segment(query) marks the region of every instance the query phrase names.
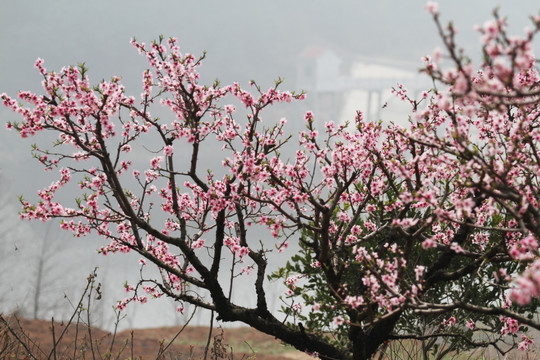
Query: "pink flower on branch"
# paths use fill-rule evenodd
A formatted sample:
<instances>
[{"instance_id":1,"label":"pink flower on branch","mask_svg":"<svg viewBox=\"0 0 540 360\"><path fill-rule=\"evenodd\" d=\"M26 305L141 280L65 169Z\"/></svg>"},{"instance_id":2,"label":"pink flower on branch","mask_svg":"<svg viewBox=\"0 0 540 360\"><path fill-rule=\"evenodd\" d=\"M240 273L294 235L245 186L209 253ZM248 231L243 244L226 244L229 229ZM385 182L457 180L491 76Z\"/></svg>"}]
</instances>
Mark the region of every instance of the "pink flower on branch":
<instances>
[{"instance_id":1,"label":"pink flower on branch","mask_svg":"<svg viewBox=\"0 0 540 360\"><path fill-rule=\"evenodd\" d=\"M428 1L425 6L426 10L433 15L438 15L439 13L439 4L436 2L432 1Z\"/></svg>"},{"instance_id":2,"label":"pink flower on branch","mask_svg":"<svg viewBox=\"0 0 540 360\"><path fill-rule=\"evenodd\" d=\"M165 146L165 147L163 152L165 156L171 156L173 154L174 150L173 146L172 145L169 145Z\"/></svg>"}]
</instances>

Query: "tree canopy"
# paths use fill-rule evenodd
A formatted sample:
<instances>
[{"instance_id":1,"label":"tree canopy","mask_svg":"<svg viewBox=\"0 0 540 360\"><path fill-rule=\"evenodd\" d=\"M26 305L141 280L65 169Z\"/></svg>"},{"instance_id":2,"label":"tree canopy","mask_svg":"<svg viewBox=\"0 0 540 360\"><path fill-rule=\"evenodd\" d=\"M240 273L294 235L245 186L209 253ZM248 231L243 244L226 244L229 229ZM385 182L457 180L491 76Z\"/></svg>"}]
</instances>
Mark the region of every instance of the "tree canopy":
<instances>
[{"instance_id":1,"label":"tree canopy","mask_svg":"<svg viewBox=\"0 0 540 360\"><path fill-rule=\"evenodd\" d=\"M412 106L407 126L365 121L361 110L349 125L330 122L318 129L314 112L305 113L305 129L294 138L285 133L286 119L275 122L263 118L269 106L302 100L306 94L280 90L281 82L265 91L252 81L250 91L238 85L200 84L198 68L203 59L181 52L176 38L162 39L147 45L133 39L132 44L148 60L149 68L143 73L141 96L129 96L119 77L92 85L84 65L49 72L40 58L35 65L43 77L43 94L19 91L19 102L6 94L0 95L4 105L16 112L22 120L7 123L24 138L52 131L58 138L51 149L35 145L32 154L47 170L58 171L58 180L38 191L38 201L21 200L24 220L62 218L61 227L80 237L94 232L110 241L100 251L105 254L135 252L141 255L141 267L158 267L160 276L142 270L139 283L125 285L132 295L117 305L122 308L132 301L146 302L149 297L168 296L179 301L179 311L185 302L214 311L222 322L239 321L323 359L368 359L387 341L405 339L432 341L443 338L468 348L493 346L502 353L508 350L499 340L511 334L511 345L525 349L533 342L526 327L540 330L536 312L540 290L539 215L540 80L531 43L540 29L540 17L533 17L532 26L522 38L506 34L506 20L497 15L478 29L482 39L482 63L475 65L456 44L454 27L440 24L437 5L428 3L445 49L425 57L423 72L433 80L433 87L414 98L401 83L393 93ZM268 311L267 277L284 280L289 291L282 294L284 315ZM234 281L252 281L253 307L236 304L229 294ZM273 273L267 266L271 257L288 257L288 264ZM222 160L215 169L201 168L200 158L209 154ZM58 194L74 189L77 182L77 198L71 203ZM287 246L296 241L301 249L292 255ZM263 240L262 232L267 232L275 241ZM293 143L294 155L284 151Z\"/></svg>"}]
</instances>

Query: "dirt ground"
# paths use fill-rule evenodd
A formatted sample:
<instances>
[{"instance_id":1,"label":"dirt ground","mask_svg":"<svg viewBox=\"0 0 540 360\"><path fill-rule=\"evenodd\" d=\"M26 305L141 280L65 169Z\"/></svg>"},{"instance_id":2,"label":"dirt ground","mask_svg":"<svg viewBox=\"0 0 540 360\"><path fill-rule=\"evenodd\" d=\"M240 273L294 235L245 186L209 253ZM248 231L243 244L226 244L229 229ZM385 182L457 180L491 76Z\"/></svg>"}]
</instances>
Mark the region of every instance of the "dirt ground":
<instances>
[{"instance_id":1,"label":"dirt ground","mask_svg":"<svg viewBox=\"0 0 540 360\"><path fill-rule=\"evenodd\" d=\"M6 345L8 338L15 342L17 336L26 342L28 348L37 359L48 358L53 348L53 338L59 344L56 348L56 359L107 359L106 354L111 354L110 359L133 359L148 360L159 359L167 360L202 359L209 334L209 327L187 327L180 332L181 327L170 327L122 331L114 335L93 327L90 332L86 326L72 324L66 329L65 324L47 321L8 318L11 328L17 330L15 335L0 325L0 359L24 359L28 351L19 346L9 350ZM308 355L281 344L279 340L250 328L213 329L211 337L208 359L255 359L260 360L299 359L313 359ZM222 357L214 357L219 353ZM160 357L160 349L163 350Z\"/></svg>"},{"instance_id":2,"label":"dirt ground","mask_svg":"<svg viewBox=\"0 0 540 360\"><path fill-rule=\"evenodd\" d=\"M67 327L65 323L38 320L16 319L12 317L6 319L12 332L0 320L0 360L39 360L43 359L74 360L199 360L204 358L204 353L209 335L209 328L192 326L182 329L178 327L168 327L122 331L114 335L99 329L73 324ZM213 329L207 359L248 360L305 360L313 358L288 346L283 345L279 340L250 328L241 328ZM451 353L444 359L502 359L495 352L483 350L477 353ZM413 359L419 344L404 343L392 349L386 355L394 353L402 356L389 358ZM519 360L540 360L540 349L536 346L528 352L513 351L504 358ZM54 342L58 343L54 354L52 350Z\"/></svg>"}]
</instances>

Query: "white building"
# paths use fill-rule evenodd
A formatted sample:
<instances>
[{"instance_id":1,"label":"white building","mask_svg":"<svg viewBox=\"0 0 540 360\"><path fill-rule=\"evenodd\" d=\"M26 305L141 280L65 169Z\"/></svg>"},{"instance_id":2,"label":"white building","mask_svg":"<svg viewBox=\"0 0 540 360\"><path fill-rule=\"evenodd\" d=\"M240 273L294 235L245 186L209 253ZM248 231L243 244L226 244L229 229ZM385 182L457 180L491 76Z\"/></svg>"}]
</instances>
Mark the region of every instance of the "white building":
<instances>
[{"instance_id":1,"label":"white building","mask_svg":"<svg viewBox=\"0 0 540 360\"><path fill-rule=\"evenodd\" d=\"M422 77L414 67L410 65L378 58L357 57L349 61L347 69L343 67L344 62L334 51L325 48L311 47L304 50L299 56L297 75L297 88L305 90L308 95L307 105L321 121L332 120L338 121L353 120L357 110L362 110L368 120L376 120L381 119L392 121L395 113L401 114L405 111L410 112L410 106L404 104L391 94L391 89L403 83L409 90L409 95L416 98L421 90L430 89L428 77ZM388 109L382 114L382 108Z\"/></svg>"}]
</instances>

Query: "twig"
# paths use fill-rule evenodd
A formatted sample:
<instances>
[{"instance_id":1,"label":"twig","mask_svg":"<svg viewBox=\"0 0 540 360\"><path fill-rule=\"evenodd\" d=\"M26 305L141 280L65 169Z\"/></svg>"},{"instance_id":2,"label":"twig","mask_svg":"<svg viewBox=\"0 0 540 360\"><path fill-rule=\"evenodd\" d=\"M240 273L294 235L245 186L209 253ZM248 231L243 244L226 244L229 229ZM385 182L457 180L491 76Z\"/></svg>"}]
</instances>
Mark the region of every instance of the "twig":
<instances>
[{"instance_id":1,"label":"twig","mask_svg":"<svg viewBox=\"0 0 540 360\"><path fill-rule=\"evenodd\" d=\"M57 360L57 351L56 353L57 345L60 344L56 342L55 330L54 321L54 317L52 317L51 320L51 331L53 343L53 347L52 350L54 359Z\"/></svg>"},{"instance_id":2,"label":"twig","mask_svg":"<svg viewBox=\"0 0 540 360\"><path fill-rule=\"evenodd\" d=\"M75 308L75 310L68 321L62 332L58 338L57 343L59 343L73 321L73 320L78 313L80 318L80 313L83 301L85 296L89 289L92 282L93 277L96 273L96 269L95 268L93 274L90 275L87 280L87 284ZM48 359L53 355L53 351L54 351L57 344L55 344L48 357L46 358Z\"/></svg>"},{"instance_id":3,"label":"twig","mask_svg":"<svg viewBox=\"0 0 540 360\"><path fill-rule=\"evenodd\" d=\"M29 348L24 340L19 337L19 336L9 324L5 318L1 314L0 317L0 322L1 322L5 325L7 329L24 348L27 352L28 356L35 360L38 360L33 354L31 350Z\"/></svg>"},{"instance_id":4,"label":"twig","mask_svg":"<svg viewBox=\"0 0 540 360\"><path fill-rule=\"evenodd\" d=\"M134 359L134 331L132 330L130 331L131 341L130 349L131 355L131 359Z\"/></svg>"},{"instance_id":5,"label":"twig","mask_svg":"<svg viewBox=\"0 0 540 360\"><path fill-rule=\"evenodd\" d=\"M86 309L87 317L87 330L89 337L90 348L92 355L92 360L96 360L96 357L94 348L94 344L92 336L91 322L90 315L91 298L93 287L94 281L96 274L94 270L94 274L91 274L88 278L88 283L89 287L87 287L89 291L88 292L87 299L88 297L87 304L87 311Z\"/></svg>"},{"instance_id":6,"label":"twig","mask_svg":"<svg viewBox=\"0 0 540 360\"><path fill-rule=\"evenodd\" d=\"M176 339L184 330L186 328L193 318L198 308L199 307L195 307L194 311L186 322L181 328L169 342L165 347L161 348L160 349L157 355L156 359L159 359L166 351L172 344ZM132 358L133 360L133 356L132 354Z\"/></svg>"},{"instance_id":7,"label":"twig","mask_svg":"<svg viewBox=\"0 0 540 360\"><path fill-rule=\"evenodd\" d=\"M77 321L77 325L75 327L75 338L74 342L73 357L71 358L76 359L77 350L78 346L77 347L78 343L79 327L79 325L78 327L79 321Z\"/></svg>"},{"instance_id":8,"label":"twig","mask_svg":"<svg viewBox=\"0 0 540 360\"><path fill-rule=\"evenodd\" d=\"M210 327L209 330L207 342L205 349L204 356L203 360L207 360L207 356L212 336L213 327L214 311L211 311Z\"/></svg>"},{"instance_id":9,"label":"twig","mask_svg":"<svg viewBox=\"0 0 540 360\"><path fill-rule=\"evenodd\" d=\"M112 354L113 350L113 346L115 342L117 333L118 326L120 319L120 313L119 311L115 311L116 313L116 319L113 332L112 334L112 338L109 349L109 353Z\"/></svg>"}]
</instances>

